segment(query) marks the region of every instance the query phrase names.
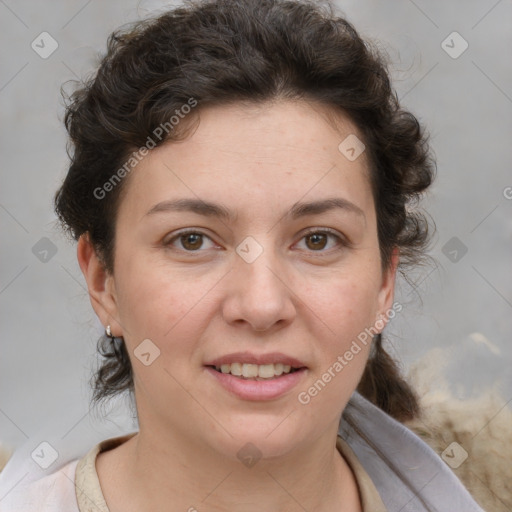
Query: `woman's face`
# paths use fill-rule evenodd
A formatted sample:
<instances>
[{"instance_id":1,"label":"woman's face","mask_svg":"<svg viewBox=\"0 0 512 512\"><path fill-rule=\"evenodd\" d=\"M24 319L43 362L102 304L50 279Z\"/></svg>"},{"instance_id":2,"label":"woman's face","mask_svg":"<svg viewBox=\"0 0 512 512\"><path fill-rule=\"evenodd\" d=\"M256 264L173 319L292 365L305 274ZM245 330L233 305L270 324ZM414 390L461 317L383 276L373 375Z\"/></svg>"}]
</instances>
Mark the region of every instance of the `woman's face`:
<instances>
[{"instance_id":1,"label":"woman's face","mask_svg":"<svg viewBox=\"0 0 512 512\"><path fill-rule=\"evenodd\" d=\"M232 458L249 441L266 456L277 456L301 447L333 428L362 375L370 346L357 341L358 336L390 308L393 298L395 268L382 275L375 214L365 152L353 160L361 146L354 146L356 127L340 116L340 128L336 130L306 102L283 102L258 107L238 105L202 108L200 126L186 141L158 146L130 174L117 217L113 276L105 276L104 289L95 293L94 307L105 325L110 324L115 335L124 337L132 361L140 427L191 442ZM246 363L245 372L259 371L264 377L280 371L287 361L302 370L268 380L249 380L212 369L224 363L224 370L238 373Z\"/></svg>"}]
</instances>

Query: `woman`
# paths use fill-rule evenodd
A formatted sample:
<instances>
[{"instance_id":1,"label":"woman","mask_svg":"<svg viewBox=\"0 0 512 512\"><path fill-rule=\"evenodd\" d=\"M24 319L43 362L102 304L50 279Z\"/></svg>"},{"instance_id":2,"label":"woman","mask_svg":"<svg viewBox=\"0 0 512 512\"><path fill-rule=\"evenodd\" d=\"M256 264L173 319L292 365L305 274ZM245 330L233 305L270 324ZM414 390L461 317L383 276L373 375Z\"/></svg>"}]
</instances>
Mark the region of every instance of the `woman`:
<instances>
[{"instance_id":1,"label":"woman","mask_svg":"<svg viewBox=\"0 0 512 512\"><path fill-rule=\"evenodd\" d=\"M426 137L416 118L398 105L381 56L359 37L351 24L311 2L214 0L181 7L112 35L97 75L74 94L65 118L74 150L69 172L54 201L59 219L78 242L77 254L94 310L107 331L99 349L106 358L95 379L96 402L129 390L135 400L139 431L102 442L43 476L30 476L3 499L3 510L130 511L238 510L393 511L481 511L437 454L399 423L418 415L418 400L382 347L381 330L402 308L394 299L395 274L422 259L429 239L428 223L413 205L435 177Z\"/></svg>"}]
</instances>

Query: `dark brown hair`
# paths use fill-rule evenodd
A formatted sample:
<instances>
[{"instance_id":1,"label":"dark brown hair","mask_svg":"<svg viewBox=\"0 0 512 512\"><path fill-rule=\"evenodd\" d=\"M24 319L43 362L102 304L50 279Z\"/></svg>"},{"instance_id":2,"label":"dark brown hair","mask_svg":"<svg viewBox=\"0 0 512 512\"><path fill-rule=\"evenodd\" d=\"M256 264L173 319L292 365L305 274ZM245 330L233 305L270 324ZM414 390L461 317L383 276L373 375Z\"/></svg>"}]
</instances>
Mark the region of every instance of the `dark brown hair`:
<instances>
[{"instance_id":1,"label":"dark brown hair","mask_svg":"<svg viewBox=\"0 0 512 512\"><path fill-rule=\"evenodd\" d=\"M385 57L374 45L362 39L350 23L335 13L331 3L285 0L214 0L195 1L116 31L109 36L107 51L95 75L77 88L67 101L65 121L72 145L70 170L55 197L55 210L63 226L75 240L86 232L107 270L112 272L116 214L127 178L105 189L106 183L127 174L118 172L132 155L151 140L156 145L186 137L188 126L201 106L245 102L257 103L285 99L304 99L346 114L356 124L362 134L370 167L370 178L376 209L382 268L388 269L393 248L400 248L399 272L407 278L404 269L425 259L430 225L417 207L418 200L434 179L435 166L428 144L428 137L415 116L401 107L391 86ZM417 396L402 377L394 361L385 351L380 333L374 340L373 349L358 388L361 393L389 414L400 420L412 419L419 411ZM130 359L123 340L102 337L98 344L103 363L94 380L94 402L127 390L134 391ZM158 140L154 140L156 131L193 98L198 107ZM108 189L108 199L102 199L103 191Z\"/></svg>"}]
</instances>

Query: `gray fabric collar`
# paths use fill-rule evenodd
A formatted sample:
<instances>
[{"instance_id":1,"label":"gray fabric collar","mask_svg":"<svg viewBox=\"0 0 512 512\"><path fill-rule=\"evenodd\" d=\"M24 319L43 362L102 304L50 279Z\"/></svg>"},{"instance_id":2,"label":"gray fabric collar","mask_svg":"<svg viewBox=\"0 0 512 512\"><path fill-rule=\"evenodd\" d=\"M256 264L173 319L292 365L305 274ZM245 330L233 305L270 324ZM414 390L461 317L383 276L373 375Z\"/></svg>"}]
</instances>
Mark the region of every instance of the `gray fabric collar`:
<instances>
[{"instance_id":1,"label":"gray fabric collar","mask_svg":"<svg viewBox=\"0 0 512 512\"><path fill-rule=\"evenodd\" d=\"M361 396L358 392L354 392L343 412L340 422L338 433L349 445L372 480L389 512L484 512L445 463L428 445L412 432ZM20 506L9 507L8 503L17 503L15 495L24 502L22 488L55 471L71 460L82 457L87 449L109 436L105 433L90 427L87 432L77 430L65 438L56 434L59 425L50 423L35 436L26 441L13 455L0 475L0 510L5 511L18 511ZM31 453L41 441L49 441L59 454L59 461L45 470L40 469L31 459Z\"/></svg>"},{"instance_id":2,"label":"gray fabric collar","mask_svg":"<svg viewBox=\"0 0 512 512\"><path fill-rule=\"evenodd\" d=\"M382 500L389 512L484 512L439 455L414 433L367 400L356 391L351 397L342 415L338 433L350 446L376 486Z\"/></svg>"}]
</instances>

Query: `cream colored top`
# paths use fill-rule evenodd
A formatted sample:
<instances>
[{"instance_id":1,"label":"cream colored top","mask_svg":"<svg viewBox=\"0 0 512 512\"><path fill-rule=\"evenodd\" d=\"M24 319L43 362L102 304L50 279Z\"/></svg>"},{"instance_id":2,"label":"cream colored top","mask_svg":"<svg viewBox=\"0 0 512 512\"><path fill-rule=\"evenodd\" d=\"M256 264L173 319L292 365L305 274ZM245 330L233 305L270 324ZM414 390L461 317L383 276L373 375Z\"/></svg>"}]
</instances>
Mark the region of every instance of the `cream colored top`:
<instances>
[{"instance_id":1,"label":"cream colored top","mask_svg":"<svg viewBox=\"0 0 512 512\"><path fill-rule=\"evenodd\" d=\"M80 512L109 512L108 508L103 495L95 465L97 455L101 452L115 448L135 435L135 432L124 436L112 438L101 442L92 448L77 464L75 476L75 491ZM336 444L337 448L353 471L360 493L363 512L387 512L387 511L375 486L367 473L348 444L338 435Z\"/></svg>"}]
</instances>

